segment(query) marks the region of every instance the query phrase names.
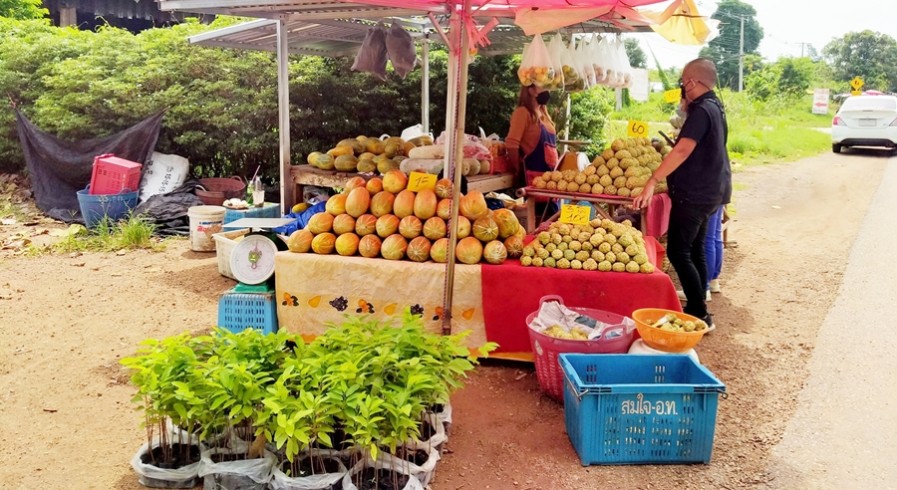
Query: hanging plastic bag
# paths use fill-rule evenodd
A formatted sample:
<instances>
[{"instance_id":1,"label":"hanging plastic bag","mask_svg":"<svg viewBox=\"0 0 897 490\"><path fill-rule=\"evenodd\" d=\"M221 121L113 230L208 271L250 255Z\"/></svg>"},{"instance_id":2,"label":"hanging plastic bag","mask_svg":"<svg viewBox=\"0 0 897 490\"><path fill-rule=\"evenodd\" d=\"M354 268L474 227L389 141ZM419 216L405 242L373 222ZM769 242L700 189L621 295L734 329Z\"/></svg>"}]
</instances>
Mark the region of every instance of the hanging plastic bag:
<instances>
[{"instance_id":1,"label":"hanging plastic bag","mask_svg":"<svg viewBox=\"0 0 897 490\"><path fill-rule=\"evenodd\" d=\"M538 87L546 87L550 86L554 79L555 75L553 65L547 48L542 39L541 35L536 35L531 43L526 49L522 59L521 65L518 71L518 77L522 85L526 86L535 85Z\"/></svg>"},{"instance_id":2,"label":"hanging plastic bag","mask_svg":"<svg viewBox=\"0 0 897 490\"><path fill-rule=\"evenodd\" d=\"M548 45L548 47L550 58L554 72L554 76L548 88L554 90L563 88L565 84L564 73L562 60L565 48L561 34L557 34L552 37Z\"/></svg>"},{"instance_id":3,"label":"hanging plastic bag","mask_svg":"<svg viewBox=\"0 0 897 490\"><path fill-rule=\"evenodd\" d=\"M387 32L380 24L369 29L353 64L350 70L370 73L376 76L382 80L386 79L387 48L386 43Z\"/></svg>"},{"instance_id":4,"label":"hanging plastic bag","mask_svg":"<svg viewBox=\"0 0 897 490\"><path fill-rule=\"evenodd\" d=\"M631 87L632 81L632 73L633 69L627 52L626 52L624 40L618 40L618 58L619 68L623 76L622 88L627 88Z\"/></svg>"},{"instance_id":5,"label":"hanging plastic bag","mask_svg":"<svg viewBox=\"0 0 897 490\"><path fill-rule=\"evenodd\" d=\"M397 22L393 22L386 35L386 49L390 60L396 73L404 79L415 67L417 60L415 49L414 42L410 34Z\"/></svg>"},{"instance_id":6,"label":"hanging plastic bag","mask_svg":"<svg viewBox=\"0 0 897 490\"><path fill-rule=\"evenodd\" d=\"M585 88L583 79L580 68L575 61L575 44L571 38L570 45L562 48L560 65L563 73L564 83L565 90L569 92L581 91ZM560 33L556 36L560 39Z\"/></svg>"},{"instance_id":7,"label":"hanging plastic bag","mask_svg":"<svg viewBox=\"0 0 897 490\"><path fill-rule=\"evenodd\" d=\"M586 38L582 37L576 46L574 51L575 61L579 69L580 74L583 80L584 89L590 88L596 85L595 74L591 62L590 54L587 50L587 46ZM572 41L571 46L574 44Z\"/></svg>"},{"instance_id":8,"label":"hanging plastic bag","mask_svg":"<svg viewBox=\"0 0 897 490\"><path fill-rule=\"evenodd\" d=\"M593 38L590 44L590 55L592 64L592 68L594 72L596 84L606 85L608 81L608 62L606 48L603 38Z\"/></svg>"}]
</instances>

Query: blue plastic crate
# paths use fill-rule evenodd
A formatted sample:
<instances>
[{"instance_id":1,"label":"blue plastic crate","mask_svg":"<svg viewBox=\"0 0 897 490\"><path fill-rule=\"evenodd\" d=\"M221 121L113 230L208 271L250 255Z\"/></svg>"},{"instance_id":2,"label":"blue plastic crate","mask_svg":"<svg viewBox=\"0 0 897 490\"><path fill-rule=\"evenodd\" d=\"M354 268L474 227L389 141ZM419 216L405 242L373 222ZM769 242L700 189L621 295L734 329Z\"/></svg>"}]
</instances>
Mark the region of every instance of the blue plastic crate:
<instances>
[{"instance_id":1,"label":"blue plastic crate","mask_svg":"<svg viewBox=\"0 0 897 490\"><path fill-rule=\"evenodd\" d=\"M642 464L709 463L713 444L719 394L725 392L725 385L707 369L686 355L669 355L561 354L559 360L565 376L564 402L566 431L583 464Z\"/></svg>"},{"instance_id":2,"label":"blue plastic crate","mask_svg":"<svg viewBox=\"0 0 897 490\"><path fill-rule=\"evenodd\" d=\"M236 333L248 328L257 329L266 334L276 332L278 328L275 297L274 292L260 293L241 293L230 291L220 295L218 309L218 326Z\"/></svg>"}]
</instances>

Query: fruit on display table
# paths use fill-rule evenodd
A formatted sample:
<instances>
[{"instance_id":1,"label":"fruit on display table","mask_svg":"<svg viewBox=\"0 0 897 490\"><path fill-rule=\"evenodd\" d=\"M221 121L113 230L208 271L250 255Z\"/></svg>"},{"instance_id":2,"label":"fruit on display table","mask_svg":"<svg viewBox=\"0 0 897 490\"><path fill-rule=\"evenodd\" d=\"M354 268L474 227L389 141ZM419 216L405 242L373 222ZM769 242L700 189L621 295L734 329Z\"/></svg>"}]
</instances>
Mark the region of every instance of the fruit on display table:
<instances>
[{"instance_id":1,"label":"fruit on display table","mask_svg":"<svg viewBox=\"0 0 897 490\"><path fill-rule=\"evenodd\" d=\"M548 230L540 232L533 240L522 249L521 265L528 266L607 272L652 273L655 266L649 261L643 236L640 231L632 226L628 219L619 224L609 219L594 219L585 226L579 226L556 222L552 223Z\"/></svg>"},{"instance_id":2,"label":"fruit on display table","mask_svg":"<svg viewBox=\"0 0 897 490\"><path fill-rule=\"evenodd\" d=\"M304 229L294 232L288 239L289 250L298 253L338 254L345 256L359 255L363 257L396 260L406 259L417 262L447 262L448 241L453 235L448 224L451 211L452 182L446 178L438 180L434 189L424 189L414 192L407 188L408 177L399 170L390 170L381 177L373 177L366 182L362 177L354 177L347 182L342 193L330 197L325 205L325 211L312 216ZM455 255L459 262L467 264L488 263L501 265L508 257L517 258L522 254L525 231L512 211L508 209L490 210L482 193L474 191L460 197L456 239Z\"/></svg>"},{"instance_id":3,"label":"fruit on display table","mask_svg":"<svg viewBox=\"0 0 897 490\"><path fill-rule=\"evenodd\" d=\"M325 152L317 151L307 154L306 161L311 166L324 170L334 170L345 172L379 173L384 174L390 170L398 169L401 162L406 159L409 151L419 145L432 144L432 139L425 137L416 138L406 142L400 137L388 137L382 140L376 137L358 136L354 138L349 138L341 140L332 148Z\"/></svg>"},{"instance_id":4,"label":"fruit on display table","mask_svg":"<svg viewBox=\"0 0 897 490\"><path fill-rule=\"evenodd\" d=\"M588 166L582 170L548 171L534 179L533 186L537 188L565 192L626 197L635 197L641 194L653 171L658 168L664 155L669 152L668 147L656 145L646 138L615 139L611 145ZM655 188L655 192L666 192L666 182L662 181Z\"/></svg>"}]
</instances>

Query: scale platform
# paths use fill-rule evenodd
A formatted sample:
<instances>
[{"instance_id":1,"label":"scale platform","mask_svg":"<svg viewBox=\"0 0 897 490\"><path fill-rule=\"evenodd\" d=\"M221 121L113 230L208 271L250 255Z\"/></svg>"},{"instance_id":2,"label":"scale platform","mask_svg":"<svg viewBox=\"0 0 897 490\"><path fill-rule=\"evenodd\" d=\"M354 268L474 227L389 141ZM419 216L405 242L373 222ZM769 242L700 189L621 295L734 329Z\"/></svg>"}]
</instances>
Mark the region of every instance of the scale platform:
<instances>
[{"instance_id":1,"label":"scale platform","mask_svg":"<svg viewBox=\"0 0 897 490\"><path fill-rule=\"evenodd\" d=\"M289 224L295 221L295 218L241 218L234 221L224 224L222 228L240 228L263 229L270 229L275 228Z\"/></svg>"}]
</instances>

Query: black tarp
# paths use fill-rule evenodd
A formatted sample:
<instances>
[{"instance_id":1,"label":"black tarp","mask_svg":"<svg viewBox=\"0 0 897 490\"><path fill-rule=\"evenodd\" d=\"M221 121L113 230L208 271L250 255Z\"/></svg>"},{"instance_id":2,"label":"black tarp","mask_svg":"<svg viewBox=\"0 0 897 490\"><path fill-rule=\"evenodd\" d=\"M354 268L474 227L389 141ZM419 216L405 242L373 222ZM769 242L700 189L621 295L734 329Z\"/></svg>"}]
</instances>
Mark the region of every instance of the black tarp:
<instances>
[{"instance_id":1,"label":"black tarp","mask_svg":"<svg viewBox=\"0 0 897 490\"><path fill-rule=\"evenodd\" d=\"M41 130L32 123L16 108L17 130L32 184L36 204L46 215L64 222L82 221L76 191L85 189L90 182L94 157L103 154L113 154L118 157L141 163L147 162L153 151L157 142L164 111L151 116L129 128L108 137L76 141L65 141Z\"/></svg>"}]
</instances>

